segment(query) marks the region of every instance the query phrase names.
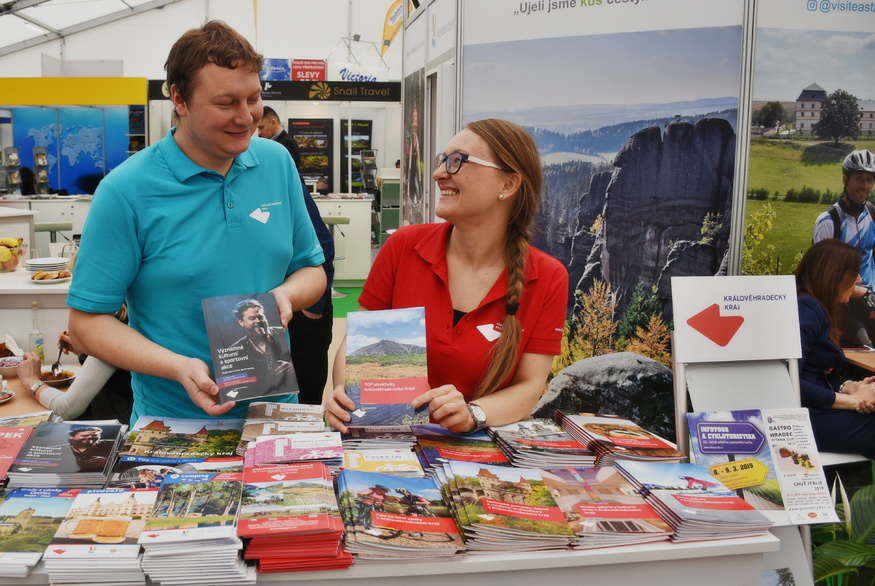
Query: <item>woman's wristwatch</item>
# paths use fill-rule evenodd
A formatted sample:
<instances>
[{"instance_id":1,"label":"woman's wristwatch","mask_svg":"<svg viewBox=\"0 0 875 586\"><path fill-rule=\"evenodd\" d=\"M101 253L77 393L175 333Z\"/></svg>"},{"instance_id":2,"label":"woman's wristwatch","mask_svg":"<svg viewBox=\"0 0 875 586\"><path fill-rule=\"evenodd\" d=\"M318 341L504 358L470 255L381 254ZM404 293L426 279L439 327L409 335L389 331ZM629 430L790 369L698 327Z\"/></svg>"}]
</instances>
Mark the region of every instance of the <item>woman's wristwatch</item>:
<instances>
[{"instance_id":1,"label":"woman's wristwatch","mask_svg":"<svg viewBox=\"0 0 875 586\"><path fill-rule=\"evenodd\" d=\"M475 423L474 428L468 433L473 433L481 430L487 427L487 417L485 411L477 403L469 402L467 405L470 413Z\"/></svg>"},{"instance_id":2,"label":"woman's wristwatch","mask_svg":"<svg viewBox=\"0 0 875 586\"><path fill-rule=\"evenodd\" d=\"M29 390L32 395L42 386L47 384L46 383L42 381L36 381L30 385Z\"/></svg>"}]
</instances>

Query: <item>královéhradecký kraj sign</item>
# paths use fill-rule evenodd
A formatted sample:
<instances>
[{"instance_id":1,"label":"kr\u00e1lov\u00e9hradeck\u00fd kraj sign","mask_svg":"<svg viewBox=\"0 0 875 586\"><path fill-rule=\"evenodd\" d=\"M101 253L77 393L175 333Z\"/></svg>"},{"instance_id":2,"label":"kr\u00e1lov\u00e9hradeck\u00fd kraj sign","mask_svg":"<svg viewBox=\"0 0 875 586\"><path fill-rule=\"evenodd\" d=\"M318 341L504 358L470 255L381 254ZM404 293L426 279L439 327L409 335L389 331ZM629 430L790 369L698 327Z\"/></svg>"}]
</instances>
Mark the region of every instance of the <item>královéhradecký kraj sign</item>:
<instances>
[{"instance_id":1,"label":"kr\u00e1lov\u00e9hradeck\u00fd kraj sign","mask_svg":"<svg viewBox=\"0 0 875 586\"><path fill-rule=\"evenodd\" d=\"M801 357L801 350L795 282L793 275L753 276L672 277L673 314L675 327L675 357L680 362L709 362L797 358Z\"/></svg>"}]
</instances>

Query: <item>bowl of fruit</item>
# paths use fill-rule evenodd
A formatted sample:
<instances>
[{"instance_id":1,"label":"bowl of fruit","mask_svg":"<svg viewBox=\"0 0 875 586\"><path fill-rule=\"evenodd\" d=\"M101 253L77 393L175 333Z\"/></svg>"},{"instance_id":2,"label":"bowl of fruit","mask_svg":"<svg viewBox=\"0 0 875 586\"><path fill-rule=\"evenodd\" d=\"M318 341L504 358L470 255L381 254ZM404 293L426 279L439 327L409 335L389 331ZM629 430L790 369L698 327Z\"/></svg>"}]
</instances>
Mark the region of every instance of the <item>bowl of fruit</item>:
<instances>
[{"instance_id":1,"label":"bowl of fruit","mask_svg":"<svg viewBox=\"0 0 875 586\"><path fill-rule=\"evenodd\" d=\"M27 245L23 244L23 238L10 238L0 238L0 272L11 272L16 270L20 264L26 260L26 255Z\"/></svg>"}]
</instances>

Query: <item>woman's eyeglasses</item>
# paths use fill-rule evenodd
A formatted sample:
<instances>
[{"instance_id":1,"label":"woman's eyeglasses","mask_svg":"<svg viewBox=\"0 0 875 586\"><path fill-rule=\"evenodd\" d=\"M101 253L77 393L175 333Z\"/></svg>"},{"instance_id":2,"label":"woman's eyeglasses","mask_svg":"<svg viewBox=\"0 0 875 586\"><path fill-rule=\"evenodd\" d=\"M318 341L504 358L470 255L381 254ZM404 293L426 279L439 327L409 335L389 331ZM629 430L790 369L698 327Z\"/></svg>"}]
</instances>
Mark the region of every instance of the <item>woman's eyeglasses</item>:
<instances>
[{"instance_id":1,"label":"woman's eyeglasses","mask_svg":"<svg viewBox=\"0 0 875 586\"><path fill-rule=\"evenodd\" d=\"M448 154L439 153L435 159L435 167L437 168L443 163L446 169L449 174L456 174L460 170L463 163L469 162L488 167L504 170L498 165L470 155L458 152L452 152Z\"/></svg>"}]
</instances>

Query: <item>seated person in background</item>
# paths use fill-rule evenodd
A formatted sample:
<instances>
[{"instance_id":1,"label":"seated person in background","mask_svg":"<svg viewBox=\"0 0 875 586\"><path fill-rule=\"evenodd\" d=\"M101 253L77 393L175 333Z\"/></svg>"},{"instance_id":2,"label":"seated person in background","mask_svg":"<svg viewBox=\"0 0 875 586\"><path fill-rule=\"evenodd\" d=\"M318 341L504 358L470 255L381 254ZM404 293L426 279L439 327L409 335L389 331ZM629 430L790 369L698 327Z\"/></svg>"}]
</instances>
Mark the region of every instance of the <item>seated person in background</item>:
<instances>
[{"instance_id":1,"label":"seated person in background","mask_svg":"<svg viewBox=\"0 0 875 586\"><path fill-rule=\"evenodd\" d=\"M21 186L20 187L22 195L32 195L36 194L36 180L35 173L28 167L24 166L19 168L19 174L21 182Z\"/></svg>"},{"instance_id":2,"label":"seated person in background","mask_svg":"<svg viewBox=\"0 0 875 586\"><path fill-rule=\"evenodd\" d=\"M844 353L838 344L841 304L847 302L855 286L860 280L859 274L861 259L858 249L835 239L818 241L804 255L795 271L798 300L802 353L799 363L801 396L802 406L808 408L818 450L825 451L862 454L871 460L875 455L875 377L867 377L860 381L836 377L836 371L845 364Z\"/></svg>"},{"instance_id":3,"label":"seated person in background","mask_svg":"<svg viewBox=\"0 0 875 586\"><path fill-rule=\"evenodd\" d=\"M17 368L17 373L23 387L30 390L36 400L65 420L81 419L86 420L117 419L125 424L130 420L133 402L130 372L123 370L119 370L95 357L81 354L74 348L68 334L65 332L59 336L58 345L65 354L77 354L82 367L66 392L52 387L40 381L41 364L36 354L27 352ZM115 315L120 321L127 323L126 306Z\"/></svg>"},{"instance_id":4,"label":"seated person in background","mask_svg":"<svg viewBox=\"0 0 875 586\"><path fill-rule=\"evenodd\" d=\"M383 245L368 276L359 300L362 309L377 310L425 306L429 390L412 401L414 408L428 403L431 420L452 431L466 433L490 426L505 425L527 417L544 390L553 359L560 351L566 314L568 274L560 262L529 245L530 231L539 203L542 176L539 154L530 135L516 124L495 119L473 122L455 136L437 159L433 176L441 192L435 213L446 223L409 225L398 229ZM333 379L338 384L326 401L326 419L332 427L344 433L355 406L344 390L345 341L338 350Z\"/></svg>"},{"instance_id":5,"label":"seated person in background","mask_svg":"<svg viewBox=\"0 0 875 586\"><path fill-rule=\"evenodd\" d=\"M330 191L329 184L326 177L320 177L316 184L316 191L321 195L328 195Z\"/></svg>"}]
</instances>

